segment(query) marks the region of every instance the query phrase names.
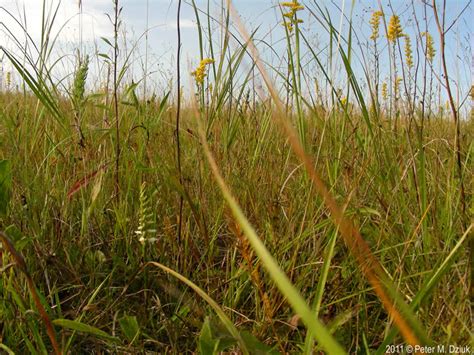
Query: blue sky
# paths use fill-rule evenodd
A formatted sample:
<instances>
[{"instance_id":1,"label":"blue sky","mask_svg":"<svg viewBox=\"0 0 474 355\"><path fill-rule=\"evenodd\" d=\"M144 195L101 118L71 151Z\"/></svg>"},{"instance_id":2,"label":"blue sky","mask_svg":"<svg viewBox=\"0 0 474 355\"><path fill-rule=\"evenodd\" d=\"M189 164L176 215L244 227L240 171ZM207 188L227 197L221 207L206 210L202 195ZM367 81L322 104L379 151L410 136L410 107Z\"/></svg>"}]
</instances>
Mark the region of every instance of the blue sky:
<instances>
[{"instance_id":1,"label":"blue sky","mask_svg":"<svg viewBox=\"0 0 474 355\"><path fill-rule=\"evenodd\" d=\"M130 49L147 28L147 5L148 7L148 67L151 79L157 83L172 79L176 48L176 14L177 0L123 0L119 2L123 8L123 20L122 33L126 33L127 43L121 45ZM277 0L234 0L233 2L249 30L259 27L256 38L265 41L269 46L260 47L266 59L274 65L279 65L280 59L284 54L283 30ZM447 0L447 16L446 23L450 24L457 14L468 4L467 10L448 34L448 61L452 75L459 77L461 86L470 86L472 70L469 56L472 51L472 29L473 7L468 0ZM82 20L84 50L91 53L105 51L106 49L100 37L112 38L112 26L106 14L112 14L112 0L82 0L83 11ZM67 72L74 63L74 51L79 41L79 29L78 0L61 0L55 27L56 33L62 27L56 48L56 55L65 57L64 71ZM182 10L183 70L187 71L199 63L198 40L194 13L189 0L184 0ZM18 18L25 12L29 32L36 41L40 38L42 0L0 0L0 5ZM355 33L362 42L366 41L370 33L368 22L370 15L378 6L378 0L361 1L357 0L353 10L353 22ZM310 16L308 11L303 11L301 17L306 22L301 26L318 48L324 50L327 35L318 23ZM392 0L391 4L394 12L401 15L405 31L410 35L414 34L414 23L410 1ZM346 16L350 14L352 1L318 0L317 3L327 8L338 27L341 14L340 9L344 6ZM129 75L134 80L143 77L142 70L144 64L145 42L143 37L138 43ZM17 28L5 11L0 11L0 21L17 34L21 34L21 30ZM210 0L211 15L220 19L220 5L226 0ZM438 45L432 11L428 9L429 29ZM0 45L13 49L13 42L0 32ZM421 0L414 0L416 13L421 18L423 14ZM387 15L392 13L389 2L382 0L384 11ZM195 0L200 9L205 10L208 0ZM54 8L60 0L46 0L47 7ZM315 9L314 1L300 1L309 8ZM218 41L219 27L214 23L213 33ZM360 60L364 50L355 51L355 58ZM8 64L4 62L4 69L8 70ZM337 65L332 69L337 70Z\"/></svg>"}]
</instances>

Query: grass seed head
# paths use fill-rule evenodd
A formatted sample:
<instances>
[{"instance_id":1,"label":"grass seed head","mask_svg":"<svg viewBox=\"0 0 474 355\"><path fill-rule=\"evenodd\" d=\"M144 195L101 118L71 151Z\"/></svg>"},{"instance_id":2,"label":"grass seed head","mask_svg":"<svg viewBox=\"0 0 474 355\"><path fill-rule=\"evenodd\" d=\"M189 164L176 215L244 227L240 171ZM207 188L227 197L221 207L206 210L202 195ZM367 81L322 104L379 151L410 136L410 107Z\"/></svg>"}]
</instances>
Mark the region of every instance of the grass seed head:
<instances>
[{"instance_id":1,"label":"grass seed head","mask_svg":"<svg viewBox=\"0 0 474 355\"><path fill-rule=\"evenodd\" d=\"M73 85L73 90L72 95L76 106L80 106L84 101L85 87L89 66L89 56L87 56L83 59L80 59L75 73Z\"/></svg>"}]
</instances>

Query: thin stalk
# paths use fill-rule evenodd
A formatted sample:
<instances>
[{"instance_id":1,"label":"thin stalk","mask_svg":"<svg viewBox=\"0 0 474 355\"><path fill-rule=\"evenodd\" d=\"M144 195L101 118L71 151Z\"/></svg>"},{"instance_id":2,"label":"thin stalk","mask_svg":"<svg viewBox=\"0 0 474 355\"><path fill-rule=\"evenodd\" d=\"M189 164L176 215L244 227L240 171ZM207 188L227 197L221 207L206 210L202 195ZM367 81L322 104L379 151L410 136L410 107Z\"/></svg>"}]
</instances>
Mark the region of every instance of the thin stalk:
<instances>
[{"instance_id":1,"label":"thin stalk","mask_svg":"<svg viewBox=\"0 0 474 355\"><path fill-rule=\"evenodd\" d=\"M144 67L143 88L143 97L145 104L145 115L148 106L147 95L147 88L148 66L148 52L149 40L148 42L149 36L149 0L147 0L146 5L146 23L145 44L145 60Z\"/></svg>"},{"instance_id":2,"label":"thin stalk","mask_svg":"<svg viewBox=\"0 0 474 355\"><path fill-rule=\"evenodd\" d=\"M179 178L180 185L183 185L181 158L180 131L181 98L181 74L180 70L181 42L181 32L180 21L182 0L178 0L177 17L177 61L176 65L177 69L177 99L176 122L176 127L175 131L176 137L176 150L177 166ZM179 202L179 210L178 233L178 245L181 241L182 227L183 203L184 201L182 195L180 195Z\"/></svg>"},{"instance_id":3,"label":"thin stalk","mask_svg":"<svg viewBox=\"0 0 474 355\"><path fill-rule=\"evenodd\" d=\"M113 0L114 2L114 49L113 72L113 82L114 86L113 99L114 109L116 138L115 147L115 194L118 199L120 188L120 177L119 173L120 157L121 148L120 147L120 131L119 116L118 93L118 59L119 55L118 38L118 33L120 24L119 19L120 10L119 7L119 0Z\"/></svg>"},{"instance_id":4,"label":"thin stalk","mask_svg":"<svg viewBox=\"0 0 474 355\"><path fill-rule=\"evenodd\" d=\"M440 51L445 82L445 85L448 96L450 106L452 113L456 131L455 132L455 144L458 175L460 180L461 200L463 214L466 214L466 197L463 179L461 155L461 142L460 125L457 108L456 108L450 84L446 61L445 50L445 35L446 33L440 22L440 21L436 4L436 0L432 0L434 15L440 37ZM467 228L467 223L463 220L464 227ZM443 13L443 23L444 21L444 11Z\"/></svg>"}]
</instances>

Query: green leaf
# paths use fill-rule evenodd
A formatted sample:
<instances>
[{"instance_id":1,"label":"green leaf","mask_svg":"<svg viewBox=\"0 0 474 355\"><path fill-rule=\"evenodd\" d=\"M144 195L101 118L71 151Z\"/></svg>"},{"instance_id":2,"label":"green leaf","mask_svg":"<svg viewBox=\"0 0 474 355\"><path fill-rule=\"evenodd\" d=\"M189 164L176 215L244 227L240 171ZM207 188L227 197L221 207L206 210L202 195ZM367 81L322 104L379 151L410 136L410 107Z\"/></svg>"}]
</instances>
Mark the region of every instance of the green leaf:
<instances>
[{"instance_id":1,"label":"green leaf","mask_svg":"<svg viewBox=\"0 0 474 355\"><path fill-rule=\"evenodd\" d=\"M171 269L164 265L157 262L149 262L146 264L158 267L169 274L175 277L184 283L191 288L202 298L209 304L217 314L220 320L231 336L236 339L243 354L250 354L243 339L242 338L240 333L232 322L227 316L220 306L204 291L190 280L185 277L177 272Z\"/></svg>"},{"instance_id":2,"label":"green leaf","mask_svg":"<svg viewBox=\"0 0 474 355\"><path fill-rule=\"evenodd\" d=\"M65 319L56 319L51 322L55 325L68 329L90 334L98 337L110 340L117 341L118 339L101 330L97 328L78 321L71 320Z\"/></svg>"},{"instance_id":3,"label":"green leaf","mask_svg":"<svg viewBox=\"0 0 474 355\"><path fill-rule=\"evenodd\" d=\"M4 48L0 47L0 50L2 50L25 82L44 106L53 116L62 129L66 129L66 128L63 122L63 116L59 110L59 107L53 90L48 87L42 77L36 70L36 69L30 72L26 69L24 64L21 59L17 58L11 53Z\"/></svg>"},{"instance_id":4,"label":"green leaf","mask_svg":"<svg viewBox=\"0 0 474 355\"><path fill-rule=\"evenodd\" d=\"M5 228L4 232L8 235L15 246L16 250L20 252L27 246L33 242L33 238L30 236L25 236L21 231L16 225L12 224Z\"/></svg>"},{"instance_id":5,"label":"green leaf","mask_svg":"<svg viewBox=\"0 0 474 355\"><path fill-rule=\"evenodd\" d=\"M110 61L111 61L111 57L110 59L109 55L103 53L99 53L98 56L102 57Z\"/></svg>"},{"instance_id":6,"label":"green leaf","mask_svg":"<svg viewBox=\"0 0 474 355\"><path fill-rule=\"evenodd\" d=\"M209 319L207 316L202 327L199 339L199 352L202 354L218 354L232 346L233 346L238 342L222 325L222 323L218 323Z\"/></svg>"},{"instance_id":7,"label":"green leaf","mask_svg":"<svg viewBox=\"0 0 474 355\"><path fill-rule=\"evenodd\" d=\"M131 316L125 315L124 317L119 320L120 327L122 331L122 332L130 343L132 343L138 336L140 331L139 326L137 320L135 316Z\"/></svg>"},{"instance_id":8,"label":"green leaf","mask_svg":"<svg viewBox=\"0 0 474 355\"><path fill-rule=\"evenodd\" d=\"M111 47L114 48L114 46L110 41L110 40L104 37L101 37L102 40Z\"/></svg>"},{"instance_id":9,"label":"green leaf","mask_svg":"<svg viewBox=\"0 0 474 355\"><path fill-rule=\"evenodd\" d=\"M251 352L251 354L258 355L262 355L266 354L273 355L279 354L279 352L273 349L267 345L261 342L254 336L251 333L247 332L242 332L241 335L248 348Z\"/></svg>"},{"instance_id":10,"label":"green leaf","mask_svg":"<svg viewBox=\"0 0 474 355\"><path fill-rule=\"evenodd\" d=\"M207 316L203 324L199 338L199 353L204 354L218 354L235 345L237 341L220 323L213 321ZM279 354L279 353L260 341L249 332L241 332L240 334L250 354L256 355L273 354Z\"/></svg>"},{"instance_id":11,"label":"green leaf","mask_svg":"<svg viewBox=\"0 0 474 355\"><path fill-rule=\"evenodd\" d=\"M202 354L214 354L215 350L218 345L218 339L213 338L210 324L209 319L207 316L203 324L199 338L199 353Z\"/></svg>"},{"instance_id":12,"label":"green leaf","mask_svg":"<svg viewBox=\"0 0 474 355\"><path fill-rule=\"evenodd\" d=\"M10 162L7 160L0 160L0 215L6 214L8 205L10 200L11 194L12 181L11 166Z\"/></svg>"}]
</instances>

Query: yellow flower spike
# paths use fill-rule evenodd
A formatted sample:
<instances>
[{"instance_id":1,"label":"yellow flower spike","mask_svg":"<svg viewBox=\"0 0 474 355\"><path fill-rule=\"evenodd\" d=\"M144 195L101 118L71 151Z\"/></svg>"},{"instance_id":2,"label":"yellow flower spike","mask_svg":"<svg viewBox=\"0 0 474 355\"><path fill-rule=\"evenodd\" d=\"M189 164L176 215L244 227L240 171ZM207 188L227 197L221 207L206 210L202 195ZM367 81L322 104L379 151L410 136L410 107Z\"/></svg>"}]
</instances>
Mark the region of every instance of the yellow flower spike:
<instances>
[{"instance_id":1,"label":"yellow flower spike","mask_svg":"<svg viewBox=\"0 0 474 355\"><path fill-rule=\"evenodd\" d=\"M376 41L379 36L379 33L380 19L383 15L383 12L381 11L375 11L372 15L372 16L369 22L372 28L372 33L370 37L372 40Z\"/></svg>"},{"instance_id":2,"label":"yellow flower spike","mask_svg":"<svg viewBox=\"0 0 474 355\"><path fill-rule=\"evenodd\" d=\"M397 39L403 36L403 32L400 21L399 17L395 15L392 15L389 22L387 38L388 38L389 42L396 42Z\"/></svg>"},{"instance_id":3,"label":"yellow flower spike","mask_svg":"<svg viewBox=\"0 0 474 355\"><path fill-rule=\"evenodd\" d=\"M206 71L206 66L211 64L215 62L214 59L210 58L206 58L202 60L201 61L199 65L191 74L194 77L197 84L203 84L204 82L205 77L207 76Z\"/></svg>"},{"instance_id":4,"label":"yellow flower spike","mask_svg":"<svg viewBox=\"0 0 474 355\"><path fill-rule=\"evenodd\" d=\"M382 96L383 100L387 100L388 96L388 87L386 82L383 82L382 85Z\"/></svg>"},{"instance_id":5,"label":"yellow flower spike","mask_svg":"<svg viewBox=\"0 0 474 355\"><path fill-rule=\"evenodd\" d=\"M297 19L296 16L297 11L300 11L304 9L304 6L299 3L299 2L295 0L292 2L283 2L279 4L283 7L284 7L288 8L288 12L284 13L283 12L283 17L288 19L288 21L285 21L281 24L287 28L288 32L292 33L294 28L294 25L305 22L301 19Z\"/></svg>"},{"instance_id":6,"label":"yellow flower spike","mask_svg":"<svg viewBox=\"0 0 474 355\"><path fill-rule=\"evenodd\" d=\"M394 87L394 93L395 97L397 97L400 91L400 85L402 81L402 79L401 77L397 77L395 78Z\"/></svg>"},{"instance_id":7,"label":"yellow flower spike","mask_svg":"<svg viewBox=\"0 0 474 355\"><path fill-rule=\"evenodd\" d=\"M435 49L434 48L434 42L432 37L430 33L426 32L422 32L424 33L420 34L426 38L426 54L428 61L432 62L436 53Z\"/></svg>"},{"instance_id":8,"label":"yellow flower spike","mask_svg":"<svg viewBox=\"0 0 474 355\"><path fill-rule=\"evenodd\" d=\"M281 6L290 8L293 12L299 11L304 9L304 6L299 3L299 2L295 0L296 1L290 2L283 2L282 1Z\"/></svg>"},{"instance_id":9,"label":"yellow flower spike","mask_svg":"<svg viewBox=\"0 0 474 355\"><path fill-rule=\"evenodd\" d=\"M405 58L407 67L410 69L414 66L413 60L411 44L411 41L409 35L405 34L404 39L405 37L405 49L404 47L405 54Z\"/></svg>"}]
</instances>

